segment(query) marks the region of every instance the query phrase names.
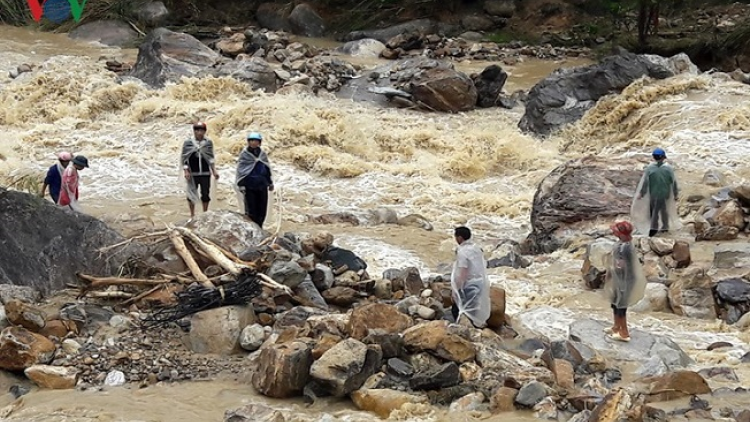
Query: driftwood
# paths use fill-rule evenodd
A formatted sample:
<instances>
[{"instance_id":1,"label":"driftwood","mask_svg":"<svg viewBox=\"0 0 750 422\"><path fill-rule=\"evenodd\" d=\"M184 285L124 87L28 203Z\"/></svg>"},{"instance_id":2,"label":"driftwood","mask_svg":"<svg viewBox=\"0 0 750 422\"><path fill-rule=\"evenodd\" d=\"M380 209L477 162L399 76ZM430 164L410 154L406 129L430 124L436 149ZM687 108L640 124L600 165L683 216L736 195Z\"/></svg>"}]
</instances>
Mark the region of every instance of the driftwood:
<instances>
[{"instance_id":1,"label":"driftwood","mask_svg":"<svg viewBox=\"0 0 750 422\"><path fill-rule=\"evenodd\" d=\"M115 277L97 277L79 273L75 274L78 278L86 283L86 289L91 289L101 287L105 287L117 285L147 286L160 285L175 280L175 278L162 280L146 279L138 279Z\"/></svg>"},{"instance_id":2,"label":"driftwood","mask_svg":"<svg viewBox=\"0 0 750 422\"><path fill-rule=\"evenodd\" d=\"M177 227L175 230L185 237L189 238L192 243L199 248L214 262L233 275L238 276L242 271L243 266L235 262L229 258L216 246L209 243L187 228L181 227Z\"/></svg>"},{"instance_id":3,"label":"driftwood","mask_svg":"<svg viewBox=\"0 0 750 422\"><path fill-rule=\"evenodd\" d=\"M169 237L176 251L186 264L197 281L207 288L213 288L215 287L201 269L187 248L180 234L177 230L170 231Z\"/></svg>"}]
</instances>

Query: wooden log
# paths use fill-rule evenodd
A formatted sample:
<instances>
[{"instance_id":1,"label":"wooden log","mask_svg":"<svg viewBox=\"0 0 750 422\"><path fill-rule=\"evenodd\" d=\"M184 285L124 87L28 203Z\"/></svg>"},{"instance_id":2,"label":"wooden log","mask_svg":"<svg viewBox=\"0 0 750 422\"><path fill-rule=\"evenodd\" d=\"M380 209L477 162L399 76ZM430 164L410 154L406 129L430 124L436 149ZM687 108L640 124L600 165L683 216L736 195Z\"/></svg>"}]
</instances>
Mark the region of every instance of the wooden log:
<instances>
[{"instance_id":1,"label":"wooden log","mask_svg":"<svg viewBox=\"0 0 750 422\"><path fill-rule=\"evenodd\" d=\"M222 253L222 251L217 247L207 242L190 230L184 227L178 227L174 229L189 239L195 245L211 258L210 259L230 273L236 276L240 274L242 270L245 266L235 262Z\"/></svg>"},{"instance_id":2,"label":"wooden log","mask_svg":"<svg viewBox=\"0 0 750 422\"><path fill-rule=\"evenodd\" d=\"M215 287L213 284L203 272L187 248L180 234L177 230L170 231L169 237L174 246L176 251L186 264L197 281L201 283L205 287L211 289Z\"/></svg>"},{"instance_id":3,"label":"wooden log","mask_svg":"<svg viewBox=\"0 0 750 422\"><path fill-rule=\"evenodd\" d=\"M97 277L88 275L81 273L77 273L76 276L86 284L86 289L91 289L101 287L106 287L116 285L150 286L163 284L172 281L170 280L138 279L134 279L117 277Z\"/></svg>"},{"instance_id":4,"label":"wooden log","mask_svg":"<svg viewBox=\"0 0 750 422\"><path fill-rule=\"evenodd\" d=\"M133 297L133 294L121 291L93 291L85 293L85 295L96 298L120 299L127 299Z\"/></svg>"}]
</instances>

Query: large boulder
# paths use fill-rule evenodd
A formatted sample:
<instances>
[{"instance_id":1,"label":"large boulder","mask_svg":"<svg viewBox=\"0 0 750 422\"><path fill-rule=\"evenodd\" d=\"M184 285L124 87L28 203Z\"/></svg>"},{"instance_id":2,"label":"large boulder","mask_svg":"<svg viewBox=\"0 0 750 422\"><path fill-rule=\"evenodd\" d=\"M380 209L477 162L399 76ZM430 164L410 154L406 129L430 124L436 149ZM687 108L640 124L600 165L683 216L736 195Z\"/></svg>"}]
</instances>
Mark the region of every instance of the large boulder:
<instances>
[{"instance_id":1,"label":"large boulder","mask_svg":"<svg viewBox=\"0 0 750 422\"><path fill-rule=\"evenodd\" d=\"M750 267L750 243L742 242L744 243L726 243L718 245L714 248L714 259L713 264L715 268L724 269L745 269Z\"/></svg>"},{"instance_id":2,"label":"large boulder","mask_svg":"<svg viewBox=\"0 0 750 422\"><path fill-rule=\"evenodd\" d=\"M310 369L310 376L321 385L328 394L337 397L342 397L360 388L368 378L376 372L381 367L382 351L378 345L368 345L353 339L346 339L325 352L318 360L313 363Z\"/></svg>"},{"instance_id":3,"label":"large boulder","mask_svg":"<svg viewBox=\"0 0 750 422\"><path fill-rule=\"evenodd\" d=\"M195 313L191 319L190 334L189 338L191 349L195 353L228 355L241 352L240 336L243 329L254 322L255 318L252 306L227 306Z\"/></svg>"},{"instance_id":4,"label":"large boulder","mask_svg":"<svg viewBox=\"0 0 750 422\"><path fill-rule=\"evenodd\" d=\"M54 344L45 337L20 327L7 327L0 334L0 369L12 371L18 371L23 370L33 365L49 363L52 359L56 349Z\"/></svg>"},{"instance_id":5,"label":"large boulder","mask_svg":"<svg viewBox=\"0 0 750 422\"><path fill-rule=\"evenodd\" d=\"M150 1L137 7L134 13L138 20L150 27L155 27L164 24L170 15L170 12L162 1Z\"/></svg>"},{"instance_id":6,"label":"large boulder","mask_svg":"<svg viewBox=\"0 0 750 422\"><path fill-rule=\"evenodd\" d=\"M395 306L379 303L375 303L362 306L355 309L352 313L347 325L346 330L351 337L358 340L362 340L369 334L374 331L386 333L400 333L412 326L413 322L411 317L400 312Z\"/></svg>"},{"instance_id":7,"label":"large boulder","mask_svg":"<svg viewBox=\"0 0 750 422\"><path fill-rule=\"evenodd\" d=\"M452 333L449 329L447 321L431 321L410 328L403 332L404 343L407 349L413 352L420 352L424 351L446 360L461 363L473 360L476 355L476 350L472 343L456 334Z\"/></svg>"},{"instance_id":8,"label":"large boulder","mask_svg":"<svg viewBox=\"0 0 750 422\"><path fill-rule=\"evenodd\" d=\"M240 255L243 251L256 246L265 238L263 230L255 223L246 216L236 212L225 210L219 210L200 214L193 218L186 226L200 236L213 242L227 249L236 255Z\"/></svg>"},{"instance_id":9,"label":"large boulder","mask_svg":"<svg viewBox=\"0 0 750 422\"><path fill-rule=\"evenodd\" d=\"M33 365L25 369L24 374L37 385L42 388L53 389L71 389L75 387L78 380L79 371L74 367L68 367L44 365Z\"/></svg>"},{"instance_id":10,"label":"large boulder","mask_svg":"<svg viewBox=\"0 0 750 422\"><path fill-rule=\"evenodd\" d=\"M730 278L719 281L715 287L716 302L720 310L720 316L728 323L733 324L739 321L746 313L750 311L750 283L741 278Z\"/></svg>"},{"instance_id":11,"label":"large boulder","mask_svg":"<svg viewBox=\"0 0 750 422\"><path fill-rule=\"evenodd\" d=\"M575 232L577 224L606 219L610 221L616 217L629 214L635 190L642 174L643 164L634 159L625 159L618 162L593 156L567 161L553 170L540 182L534 197L531 215L532 230L522 246L523 253L549 253L561 247L566 240L561 232Z\"/></svg>"},{"instance_id":12,"label":"large boulder","mask_svg":"<svg viewBox=\"0 0 750 422\"><path fill-rule=\"evenodd\" d=\"M705 379L698 373L691 371L677 371L653 379L649 379L648 395L644 398L647 403L674 400L679 398L711 393L712 391Z\"/></svg>"},{"instance_id":13,"label":"large boulder","mask_svg":"<svg viewBox=\"0 0 750 422\"><path fill-rule=\"evenodd\" d=\"M125 47L131 46L138 39L138 34L128 23L114 20L100 20L86 23L75 28L67 34L70 38L88 41L94 41L108 46Z\"/></svg>"},{"instance_id":14,"label":"large boulder","mask_svg":"<svg viewBox=\"0 0 750 422\"><path fill-rule=\"evenodd\" d=\"M437 22L427 19L420 19L407 22L381 29L377 29L351 32L344 37L344 41L352 41L367 38L372 38L386 44L393 37L406 33L414 33L427 34L435 32L438 26Z\"/></svg>"},{"instance_id":15,"label":"large boulder","mask_svg":"<svg viewBox=\"0 0 750 422\"><path fill-rule=\"evenodd\" d=\"M697 267L692 267L682 270L675 270L670 274L671 282L668 293L670 305L674 313L692 318L711 320L717 318L717 311L712 289L713 285L711 278L704 269Z\"/></svg>"},{"instance_id":16,"label":"large boulder","mask_svg":"<svg viewBox=\"0 0 750 422\"><path fill-rule=\"evenodd\" d=\"M637 329L630 329L631 341L627 343L616 342L609 340L603 330L612 324L606 322L587 319L576 321L569 326L569 336L571 340L581 343L601 353L604 357L621 361L642 362L645 356L658 356L669 370L689 366L693 361L677 344L667 337L656 335Z\"/></svg>"},{"instance_id":17,"label":"large boulder","mask_svg":"<svg viewBox=\"0 0 750 422\"><path fill-rule=\"evenodd\" d=\"M310 37L320 37L324 35L326 29L324 20L317 13L312 6L306 3L299 4L293 9L288 18L291 24L292 30L295 34Z\"/></svg>"},{"instance_id":18,"label":"large boulder","mask_svg":"<svg viewBox=\"0 0 750 422\"><path fill-rule=\"evenodd\" d=\"M452 69L443 69L433 68L419 74L411 81L409 91L414 97L415 101L420 102L430 109L437 111L452 112L468 111L474 108L477 102L478 94L473 82L466 74Z\"/></svg>"},{"instance_id":19,"label":"large boulder","mask_svg":"<svg viewBox=\"0 0 750 422\"><path fill-rule=\"evenodd\" d=\"M258 367L252 377L252 384L259 393L271 398L288 398L300 394L308 381L310 368L313 362L312 352L310 346L301 342L291 342L289 343L277 344L262 350L258 358Z\"/></svg>"},{"instance_id":20,"label":"large boulder","mask_svg":"<svg viewBox=\"0 0 750 422\"><path fill-rule=\"evenodd\" d=\"M579 120L602 96L618 93L637 79L646 76L658 79L663 79L674 75L671 71L646 56L629 53L624 53L619 55L607 57L598 64L570 69L559 69L535 85L529 92L526 104L526 111L518 126L524 131L546 136L563 125Z\"/></svg>"},{"instance_id":21,"label":"large boulder","mask_svg":"<svg viewBox=\"0 0 750 422\"><path fill-rule=\"evenodd\" d=\"M151 31L140 46L136 63L131 73L132 76L142 80L149 85L155 87L162 87L168 82L177 82L183 77L195 77L201 72L214 66L221 58L218 53L188 34L174 32L164 28L158 28Z\"/></svg>"},{"instance_id":22,"label":"large boulder","mask_svg":"<svg viewBox=\"0 0 750 422\"><path fill-rule=\"evenodd\" d=\"M346 43L342 46L336 49L337 52L356 57L379 57L381 53L387 46L378 40L365 38L360 40L350 41Z\"/></svg>"},{"instance_id":23,"label":"large boulder","mask_svg":"<svg viewBox=\"0 0 750 422\"><path fill-rule=\"evenodd\" d=\"M269 93L275 92L278 86L275 70L266 61L258 57L253 57L243 60L235 60L221 65L214 69L204 72L216 77L228 76L245 83L255 89L259 89Z\"/></svg>"},{"instance_id":24,"label":"large boulder","mask_svg":"<svg viewBox=\"0 0 750 422\"><path fill-rule=\"evenodd\" d=\"M123 238L100 221L88 215L67 211L33 195L8 190L0 187L0 233L0 284L15 284L33 287L44 294L63 288L69 283L76 281L76 273L81 272L103 276L114 275L123 263L129 258L143 253L143 246L135 243L111 250L104 254L100 253L100 249L122 242Z\"/></svg>"},{"instance_id":25,"label":"large boulder","mask_svg":"<svg viewBox=\"0 0 750 422\"><path fill-rule=\"evenodd\" d=\"M290 5L269 2L260 4L256 12L256 20L261 27L276 31L284 31L291 32L292 28L288 18L289 13L291 12Z\"/></svg>"}]
</instances>

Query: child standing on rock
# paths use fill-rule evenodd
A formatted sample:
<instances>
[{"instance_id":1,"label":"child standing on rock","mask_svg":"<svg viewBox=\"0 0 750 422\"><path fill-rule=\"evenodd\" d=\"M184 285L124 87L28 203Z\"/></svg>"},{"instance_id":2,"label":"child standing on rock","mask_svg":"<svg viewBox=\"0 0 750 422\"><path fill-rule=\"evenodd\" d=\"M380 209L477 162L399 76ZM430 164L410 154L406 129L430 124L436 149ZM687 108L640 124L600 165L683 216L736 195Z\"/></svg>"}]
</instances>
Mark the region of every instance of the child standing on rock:
<instances>
[{"instance_id":1,"label":"child standing on rock","mask_svg":"<svg viewBox=\"0 0 750 422\"><path fill-rule=\"evenodd\" d=\"M628 307L633 305L643 298L645 293L646 281L638 255L632 243L632 236L633 228L632 224L626 221L616 222L611 227L612 232L619 240L615 245L608 259L604 291L610 301L614 316L614 325L604 330L613 340L626 342L630 341L626 313Z\"/></svg>"}]
</instances>

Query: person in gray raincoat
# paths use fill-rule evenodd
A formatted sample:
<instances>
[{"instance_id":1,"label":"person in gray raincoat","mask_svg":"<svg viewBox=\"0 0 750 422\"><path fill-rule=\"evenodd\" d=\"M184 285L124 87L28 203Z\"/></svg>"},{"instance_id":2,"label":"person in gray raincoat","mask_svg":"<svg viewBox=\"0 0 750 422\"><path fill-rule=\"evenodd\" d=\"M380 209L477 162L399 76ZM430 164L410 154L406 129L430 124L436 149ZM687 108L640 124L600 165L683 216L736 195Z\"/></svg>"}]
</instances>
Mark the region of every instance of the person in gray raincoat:
<instances>
[{"instance_id":1,"label":"person in gray raincoat","mask_svg":"<svg viewBox=\"0 0 750 422\"><path fill-rule=\"evenodd\" d=\"M200 199L204 213L208 210L210 199L211 175L218 180L219 175L215 167L215 160L213 142L205 136L207 128L205 123L198 122L193 125L194 136L183 142L181 154L181 162L186 182L186 192L191 218L195 216L195 205ZM200 186L200 198L198 195L198 189Z\"/></svg>"},{"instance_id":2,"label":"person in gray raincoat","mask_svg":"<svg viewBox=\"0 0 750 422\"><path fill-rule=\"evenodd\" d=\"M636 191L636 195L631 206L631 217L638 232L652 237L659 233L679 230L681 225L677 209L677 203L679 192L677 181L672 167L666 163L666 152L660 148L656 148L652 154L654 161L645 170Z\"/></svg>"},{"instance_id":3,"label":"person in gray raincoat","mask_svg":"<svg viewBox=\"0 0 750 422\"><path fill-rule=\"evenodd\" d=\"M633 225L625 220L612 225L611 230L618 239L607 259L605 284L604 291L611 304L614 316L614 323L612 327L604 330L612 340L630 342L630 336L627 324L627 308L641 300L645 295L646 279L637 252L632 242Z\"/></svg>"},{"instance_id":4,"label":"person in gray raincoat","mask_svg":"<svg viewBox=\"0 0 750 422\"><path fill-rule=\"evenodd\" d=\"M238 160L236 179L236 186L243 196L244 204L244 211L247 216L262 228L267 215L269 197L268 192L274 190L271 167L267 154L261 149L262 135L256 132L252 132L247 137L247 147L243 148Z\"/></svg>"},{"instance_id":5,"label":"person in gray raincoat","mask_svg":"<svg viewBox=\"0 0 750 422\"><path fill-rule=\"evenodd\" d=\"M489 290L489 282L486 272L486 263L481 249L471 239L471 231L466 227L457 227L454 232L455 239L458 244L456 259L451 276L451 285L453 301L452 313L455 320L459 323L463 316L467 317L473 326L480 328L485 327L491 313Z\"/></svg>"}]
</instances>

